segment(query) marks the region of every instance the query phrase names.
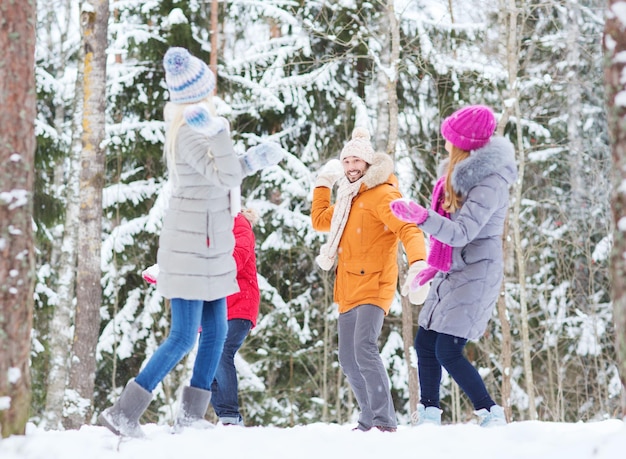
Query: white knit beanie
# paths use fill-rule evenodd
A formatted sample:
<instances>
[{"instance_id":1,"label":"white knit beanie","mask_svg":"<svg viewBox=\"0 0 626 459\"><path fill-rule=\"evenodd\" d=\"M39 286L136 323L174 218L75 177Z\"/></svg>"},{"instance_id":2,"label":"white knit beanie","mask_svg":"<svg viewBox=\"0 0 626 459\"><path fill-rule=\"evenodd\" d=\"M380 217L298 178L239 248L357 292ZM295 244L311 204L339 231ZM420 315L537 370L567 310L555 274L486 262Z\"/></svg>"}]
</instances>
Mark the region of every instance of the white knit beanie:
<instances>
[{"instance_id":1,"label":"white knit beanie","mask_svg":"<svg viewBox=\"0 0 626 459\"><path fill-rule=\"evenodd\" d=\"M190 54L187 49L178 47L172 47L165 54L163 61L166 83L169 91L170 101L176 103L191 103L200 101L211 95L215 87L215 77L207 65L201 60Z\"/></svg>"},{"instance_id":2,"label":"white knit beanie","mask_svg":"<svg viewBox=\"0 0 626 459\"><path fill-rule=\"evenodd\" d=\"M360 127L356 127L352 133L352 138L343 148L340 155L340 161L350 156L355 156L370 164L372 164L375 153L370 141L370 133L366 128Z\"/></svg>"}]
</instances>

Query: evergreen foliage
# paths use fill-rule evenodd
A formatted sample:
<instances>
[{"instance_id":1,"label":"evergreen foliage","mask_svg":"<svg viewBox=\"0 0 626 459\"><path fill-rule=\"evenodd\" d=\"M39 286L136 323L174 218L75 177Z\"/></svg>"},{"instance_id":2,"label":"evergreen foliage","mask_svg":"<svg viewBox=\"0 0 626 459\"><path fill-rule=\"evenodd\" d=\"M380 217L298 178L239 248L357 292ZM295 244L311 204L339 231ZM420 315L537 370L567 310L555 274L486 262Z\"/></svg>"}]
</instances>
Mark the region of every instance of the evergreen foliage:
<instances>
[{"instance_id":1,"label":"evergreen foliage","mask_svg":"<svg viewBox=\"0 0 626 459\"><path fill-rule=\"evenodd\" d=\"M162 111L167 97L161 60L168 46L183 46L207 62L213 52L218 54L217 111L229 120L238 152L267 138L279 142L290 154L280 164L244 180L244 205L256 208L263 218L255 228L262 299L260 320L239 353L242 406L248 424L285 426L315 422L350 422L357 408L336 360L336 308L332 303L333 277L315 267L314 259L325 236L312 231L309 215L311 192L317 170L329 159L337 156L357 122L366 119L371 132L375 131L380 90L377 80L385 3L358 0L333 2L230 1L220 3L219 50L210 49L210 2L161 0L112 2L108 75L106 180L102 255L103 319L96 384L96 413L110 403L168 333L169 306L139 274L155 262L160 222L169 188L162 154L163 134ZM526 152L521 218L533 361L542 419L565 421L610 417L618 406L619 382L614 361L607 257L609 245L609 151L603 101L599 38L602 30L601 1L585 0L572 13L571 2L520 2L518 73L522 119L509 118L503 133ZM440 121L461 105L484 102L509 117L507 94L510 83L506 68L504 12L497 2L452 2L455 22L430 0L395 2L401 29L401 52L398 75L399 141L394 159L404 194L426 203L444 151L439 131ZM73 122L79 108L73 103L78 59L76 31L65 36L46 32L51 6L37 5L41 10L37 66L38 120L36 220L39 270L33 356L34 418L43 416L49 314L55 306L57 243L62 232ZM409 423L407 376L412 356L403 356L399 302L395 302L385 324L381 346L390 374L399 421ZM526 406L520 346L519 281L511 269L504 290L513 333L512 401L516 418L524 419ZM468 347L468 354L485 375L490 392L499 394L501 331L495 314L487 337ZM158 387L149 418L165 422L173 419L177 390L189 380L191 356ZM443 384L443 404L452 406L457 388L446 375ZM566 43L575 43L580 51L578 61L572 62ZM471 417L471 405L462 397L462 416ZM574 113L580 119L574 133L568 121ZM577 34L568 40L572 21L577 21ZM571 88L579 90L580 99L573 105Z\"/></svg>"}]
</instances>

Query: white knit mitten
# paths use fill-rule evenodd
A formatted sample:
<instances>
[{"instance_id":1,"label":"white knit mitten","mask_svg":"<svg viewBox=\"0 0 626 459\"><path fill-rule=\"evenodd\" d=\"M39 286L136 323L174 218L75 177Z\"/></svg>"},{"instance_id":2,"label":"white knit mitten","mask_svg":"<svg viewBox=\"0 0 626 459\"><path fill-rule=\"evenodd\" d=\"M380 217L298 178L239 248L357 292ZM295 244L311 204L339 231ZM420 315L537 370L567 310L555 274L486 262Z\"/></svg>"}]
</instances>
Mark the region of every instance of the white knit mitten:
<instances>
[{"instance_id":1,"label":"white knit mitten","mask_svg":"<svg viewBox=\"0 0 626 459\"><path fill-rule=\"evenodd\" d=\"M207 105L203 103L198 103L185 108L183 114L186 124L195 130L211 137L219 133L228 127L228 122L223 118L211 115Z\"/></svg>"},{"instance_id":2,"label":"white knit mitten","mask_svg":"<svg viewBox=\"0 0 626 459\"><path fill-rule=\"evenodd\" d=\"M319 172L315 183L315 187L326 187L332 189L337 180L344 175L344 171L343 167L341 163L338 159L331 159L321 168Z\"/></svg>"},{"instance_id":3,"label":"white knit mitten","mask_svg":"<svg viewBox=\"0 0 626 459\"><path fill-rule=\"evenodd\" d=\"M239 158L245 175L251 175L264 168L278 164L285 157L285 152L280 145L274 142L265 142L248 149L244 155Z\"/></svg>"},{"instance_id":4,"label":"white knit mitten","mask_svg":"<svg viewBox=\"0 0 626 459\"><path fill-rule=\"evenodd\" d=\"M144 280L151 284L156 284L159 273L159 268L158 264L155 264L142 271L142 276Z\"/></svg>"},{"instance_id":5,"label":"white knit mitten","mask_svg":"<svg viewBox=\"0 0 626 459\"><path fill-rule=\"evenodd\" d=\"M410 265L405 281L401 289L401 293L404 297L408 295L410 303L418 305L423 304L429 291L430 287L429 283L419 286L415 289L411 288L418 284L413 282L420 272L429 267L425 261L421 260Z\"/></svg>"},{"instance_id":6,"label":"white knit mitten","mask_svg":"<svg viewBox=\"0 0 626 459\"><path fill-rule=\"evenodd\" d=\"M330 257L328 254L328 243L322 245L320 249L320 253L315 259L317 263L323 270L328 271L334 266L335 261L335 257Z\"/></svg>"}]
</instances>

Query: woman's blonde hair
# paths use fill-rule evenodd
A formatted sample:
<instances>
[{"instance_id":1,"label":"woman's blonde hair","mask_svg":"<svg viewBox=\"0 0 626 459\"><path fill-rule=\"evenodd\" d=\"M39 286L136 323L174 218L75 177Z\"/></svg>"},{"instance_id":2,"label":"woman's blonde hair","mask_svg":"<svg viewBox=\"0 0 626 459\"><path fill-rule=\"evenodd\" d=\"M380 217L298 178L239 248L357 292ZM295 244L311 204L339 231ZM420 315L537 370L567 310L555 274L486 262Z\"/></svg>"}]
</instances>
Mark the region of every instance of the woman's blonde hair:
<instances>
[{"instance_id":1,"label":"woman's blonde hair","mask_svg":"<svg viewBox=\"0 0 626 459\"><path fill-rule=\"evenodd\" d=\"M175 170L176 148L176 143L179 130L186 123L184 117L184 110L192 104L183 104L167 102L164 108L164 120L166 124L164 151L164 156L170 170ZM198 102L194 102L194 104L204 103L208 105L209 111L212 116L216 116L216 111L213 102L212 95Z\"/></svg>"},{"instance_id":2,"label":"woman's blonde hair","mask_svg":"<svg viewBox=\"0 0 626 459\"><path fill-rule=\"evenodd\" d=\"M459 148L451 144L450 156L447 171L447 176L445 186L445 198L443 206L443 209L450 213L456 212L462 206L462 197L454 191L451 181L452 174L456 165L460 162L468 158L470 154L468 151Z\"/></svg>"}]
</instances>

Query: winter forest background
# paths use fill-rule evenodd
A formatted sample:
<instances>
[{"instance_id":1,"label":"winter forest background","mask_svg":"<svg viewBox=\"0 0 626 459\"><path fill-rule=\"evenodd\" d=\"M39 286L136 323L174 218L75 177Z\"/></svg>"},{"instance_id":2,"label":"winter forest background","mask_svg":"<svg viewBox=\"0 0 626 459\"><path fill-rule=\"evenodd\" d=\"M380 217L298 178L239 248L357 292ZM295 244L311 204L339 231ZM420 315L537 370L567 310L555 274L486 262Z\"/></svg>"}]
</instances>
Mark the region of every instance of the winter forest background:
<instances>
[{"instance_id":1,"label":"winter forest background","mask_svg":"<svg viewBox=\"0 0 626 459\"><path fill-rule=\"evenodd\" d=\"M438 166L445 153L439 131L440 121L460 106L480 102L494 107L500 121L497 131L515 144L521 178L513 191L505 241L507 264L501 299L485 338L468 346L468 355L482 373L492 394L513 420L576 421L619 417L622 389L617 366L609 273L612 228L610 200L612 170L603 75L602 33L605 26L606 0L458 0L334 1L232 0L218 2L217 21L211 21L212 1L110 0L106 52L106 100L100 102L104 111L102 199L101 231L85 245L81 212L93 196L79 186L86 94L82 83L90 68L85 65L80 22L91 2L50 0L38 2L36 31L37 135L34 213L37 270L31 356L32 398L30 420L48 428L72 428L88 422L112 402L168 333L168 304L141 277L141 270L155 262L159 230L168 187L162 153L163 132L162 109L167 96L161 59L168 46L184 46L208 63L216 58L219 113L228 119L239 151L268 138L279 142L290 154L279 164L245 180L243 187L244 205L257 209L263 217L255 229L262 300L260 320L238 355L242 404L247 425L290 426L315 422L349 422L357 405L336 361L336 306L332 304L333 278L313 263L325 236L312 231L309 216L312 187L318 168L340 151L356 124L369 127L376 148L393 155L403 194L427 204ZM418 311L398 295L384 326L381 348L389 372L399 422L408 424L416 402L417 384L412 346ZM144 420L167 423L174 416L176 393L190 376L189 358L164 380ZM91 306L97 312L88 323L94 329L93 372L77 356L78 312ZM442 385L448 423L472 418L472 405L447 376ZM89 268L101 272L93 301L81 302ZM99 249L100 263L82 266L94 244ZM79 385L92 381L88 397Z\"/></svg>"}]
</instances>

